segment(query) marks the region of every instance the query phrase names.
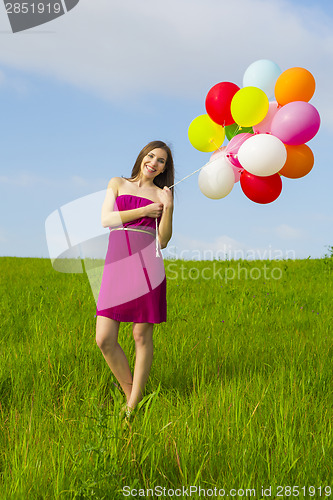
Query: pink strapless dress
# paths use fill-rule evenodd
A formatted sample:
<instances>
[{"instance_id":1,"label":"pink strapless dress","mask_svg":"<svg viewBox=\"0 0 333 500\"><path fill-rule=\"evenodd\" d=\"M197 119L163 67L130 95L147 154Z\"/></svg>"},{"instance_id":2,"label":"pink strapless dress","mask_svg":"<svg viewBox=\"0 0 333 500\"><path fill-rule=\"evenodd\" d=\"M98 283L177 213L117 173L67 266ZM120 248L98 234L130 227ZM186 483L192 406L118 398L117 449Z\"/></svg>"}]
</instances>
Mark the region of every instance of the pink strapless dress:
<instances>
[{"instance_id":1,"label":"pink strapless dress","mask_svg":"<svg viewBox=\"0 0 333 500\"><path fill-rule=\"evenodd\" d=\"M156 219L149 217L143 217L110 229L110 235L96 311L96 316L104 316L122 322L140 322L156 323L167 322L166 279L163 258L159 248L156 256ZM149 199L133 195L125 194L116 197L114 209L120 211L134 209L154 203ZM157 219L158 225L161 217Z\"/></svg>"}]
</instances>

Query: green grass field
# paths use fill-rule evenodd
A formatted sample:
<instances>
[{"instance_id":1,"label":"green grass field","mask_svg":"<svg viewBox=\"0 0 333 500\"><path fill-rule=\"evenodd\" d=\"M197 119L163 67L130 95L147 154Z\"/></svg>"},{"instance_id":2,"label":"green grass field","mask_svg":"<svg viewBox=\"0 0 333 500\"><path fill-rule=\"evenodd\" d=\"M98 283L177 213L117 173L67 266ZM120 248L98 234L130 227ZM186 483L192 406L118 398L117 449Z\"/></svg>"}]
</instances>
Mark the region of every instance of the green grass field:
<instances>
[{"instance_id":1,"label":"green grass field","mask_svg":"<svg viewBox=\"0 0 333 500\"><path fill-rule=\"evenodd\" d=\"M327 256L321 259L266 261L165 261L167 280L168 322L154 326L154 359L143 405L130 426L123 426L117 415L124 399L113 384L114 379L95 341L95 302L86 274L70 274L55 272L49 259L0 258L1 316L0 409L0 499L99 499L142 498L147 488L165 492L165 499L179 494L178 488L187 488L188 497L199 498L199 488L222 495L226 498L322 498L331 496L333 469L332 427L333 413L332 373L333 361L332 298L333 257ZM134 353L131 323L121 323L119 340L134 367Z\"/></svg>"}]
</instances>

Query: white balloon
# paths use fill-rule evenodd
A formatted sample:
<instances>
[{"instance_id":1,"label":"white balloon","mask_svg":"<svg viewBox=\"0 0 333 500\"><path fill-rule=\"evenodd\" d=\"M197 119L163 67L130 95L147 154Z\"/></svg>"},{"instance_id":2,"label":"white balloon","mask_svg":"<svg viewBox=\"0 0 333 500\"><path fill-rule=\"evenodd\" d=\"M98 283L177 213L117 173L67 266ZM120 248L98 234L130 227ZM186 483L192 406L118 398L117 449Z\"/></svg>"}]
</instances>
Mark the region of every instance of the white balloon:
<instances>
[{"instance_id":1,"label":"white balloon","mask_svg":"<svg viewBox=\"0 0 333 500\"><path fill-rule=\"evenodd\" d=\"M220 157L215 160L214 159L201 169L198 179L199 189L205 196L211 199L220 199L226 197L231 191L235 183L235 178L233 170L229 163L225 157Z\"/></svg>"},{"instance_id":2,"label":"white balloon","mask_svg":"<svg viewBox=\"0 0 333 500\"><path fill-rule=\"evenodd\" d=\"M287 158L287 152L285 146L281 140L270 134L257 134L252 137L248 138L241 146L238 152L238 159L240 163L246 171L254 175L261 176L268 176L273 175L281 170L285 163Z\"/></svg>"}]
</instances>

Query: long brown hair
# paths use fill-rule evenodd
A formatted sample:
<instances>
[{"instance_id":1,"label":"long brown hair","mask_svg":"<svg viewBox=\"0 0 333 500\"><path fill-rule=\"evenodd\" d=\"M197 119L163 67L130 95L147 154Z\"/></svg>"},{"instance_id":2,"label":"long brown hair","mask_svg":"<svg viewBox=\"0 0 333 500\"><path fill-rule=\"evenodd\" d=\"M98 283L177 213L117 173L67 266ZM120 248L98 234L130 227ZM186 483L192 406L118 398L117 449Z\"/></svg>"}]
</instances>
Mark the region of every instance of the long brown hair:
<instances>
[{"instance_id":1,"label":"long brown hair","mask_svg":"<svg viewBox=\"0 0 333 500\"><path fill-rule=\"evenodd\" d=\"M165 166L164 172L159 174L153 181L155 185L163 189L165 185L168 187L174 185L174 164L172 154L170 147L163 142L157 140L151 142L144 147L139 154L136 160L132 170L130 178L122 177L130 181L138 179L140 174L140 169L143 158L150 152L155 149L159 148L165 150L167 153L167 158ZM170 189L173 195L174 193L174 187L170 188Z\"/></svg>"}]
</instances>

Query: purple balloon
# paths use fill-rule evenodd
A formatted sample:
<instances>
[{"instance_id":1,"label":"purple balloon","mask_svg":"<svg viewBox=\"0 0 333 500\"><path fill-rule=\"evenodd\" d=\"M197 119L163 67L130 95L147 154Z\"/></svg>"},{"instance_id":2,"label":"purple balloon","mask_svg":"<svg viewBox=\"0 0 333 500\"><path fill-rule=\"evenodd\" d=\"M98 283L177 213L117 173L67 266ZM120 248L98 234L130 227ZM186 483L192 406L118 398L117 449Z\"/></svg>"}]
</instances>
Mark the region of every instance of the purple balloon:
<instances>
[{"instance_id":1,"label":"purple balloon","mask_svg":"<svg viewBox=\"0 0 333 500\"><path fill-rule=\"evenodd\" d=\"M271 128L271 133L278 138L285 144L290 145L301 145L311 140L315 136L319 129L320 125L320 116L316 108L307 102L301 101L293 101L285 105L278 110L272 121Z\"/></svg>"}]
</instances>

